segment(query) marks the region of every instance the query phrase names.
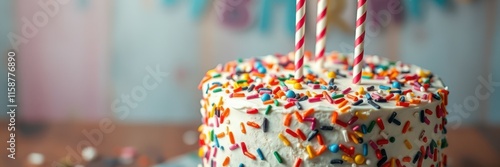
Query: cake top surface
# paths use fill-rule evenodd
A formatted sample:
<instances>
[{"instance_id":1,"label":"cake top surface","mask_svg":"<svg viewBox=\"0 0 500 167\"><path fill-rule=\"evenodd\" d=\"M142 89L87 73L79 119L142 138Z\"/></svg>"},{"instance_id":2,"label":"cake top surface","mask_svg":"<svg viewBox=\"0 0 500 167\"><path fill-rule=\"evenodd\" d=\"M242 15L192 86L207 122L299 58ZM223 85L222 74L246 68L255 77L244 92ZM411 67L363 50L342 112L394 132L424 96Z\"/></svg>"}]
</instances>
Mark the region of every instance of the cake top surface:
<instances>
[{"instance_id":1,"label":"cake top surface","mask_svg":"<svg viewBox=\"0 0 500 167\"><path fill-rule=\"evenodd\" d=\"M432 103L433 99L441 100L440 93L448 93L446 86L439 78L429 71L416 66L399 62L392 62L382 57L369 55L364 57L364 65L361 84L357 85L352 84L352 56L333 52L328 55L322 67L314 61L308 61L310 54L306 55L306 59L304 67L304 78L300 81L293 78L294 71L293 54L285 55L270 55L262 57L228 62L208 71L198 87L203 90L203 98L224 99L224 103L235 109L252 109L265 110L270 103L279 107L273 108L273 112L282 112L287 113L304 108L314 108L318 111L337 111L341 113L360 110L366 111L375 110L385 110L392 111L403 108L421 106Z\"/></svg>"}]
</instances>

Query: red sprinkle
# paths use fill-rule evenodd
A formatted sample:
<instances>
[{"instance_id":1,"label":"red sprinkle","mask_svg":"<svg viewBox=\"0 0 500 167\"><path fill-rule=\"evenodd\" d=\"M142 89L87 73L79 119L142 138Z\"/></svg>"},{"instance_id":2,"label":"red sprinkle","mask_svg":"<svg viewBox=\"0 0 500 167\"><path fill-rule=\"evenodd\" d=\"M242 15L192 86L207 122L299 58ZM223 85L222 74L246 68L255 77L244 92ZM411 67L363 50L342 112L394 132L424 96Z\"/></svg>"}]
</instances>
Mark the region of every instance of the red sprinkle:
<instances>
[{"instance_id":1,"label":"red sprinkle","mask_svg":"<svg viewBox=\"0 0 500 167\"><path fill-rule=\"evenodd\" d=\"M258 113L258 109L254 108L250 108L252 109L247 109L247 114L257 114Z\"/></svg>"},{"instance_id":2,"label":"red sprinkle","mask_svg":"<svg viewBox=\"0 0 500 167\"><path fill-rule=\"evenodd\" d=\"M304 133L299 129L297 129L296 132L299 137L303 140L306 140L306 137Z\"/></svg>"},{"instance_id":3,"label":"red sprinkle","mask_svg":"<svg viewBox=\"0 0 500 167\"><path fill-rule=\"evenodd\" d=\"M405 134L409 128L410 124L409 120L408 122L407 120L403 128L402 133Z\"/></svg>"},{"instance_id":4,"label":"red sprinkle","mask_svg":"<svg viewBox=\"0 0 500 167\"><path fill-rule=\"evenodd\" d=\"M348 124L344 122L339 119L337 119L335 123L345 128L346 126L347 128Z\"/></svg>"},{"instance_id":5,"label":"red sprinkle","mask_svg":"<svg viewBox=\"0 0 500 167\"><path fill-rule=\"evenodd\" d=\"M284 131L293 137L297 138L298 137L297 133L296 133L290 129L288 128Z\"/></svg>"},{"instance_id":6,"label":"red sprinkle","mask_svg":"<svg viewBox=\"0 0 500 167\"><path fill-rule=\"evenodd\" d=\"M386 139L379 139L379 141L378 139L376 143L379 145L384 145L389 143L390 142Z\"/></svg>"},{"instance_id":7,"label":"red sprinkle","mask_svg":"<svg viewBox=\"0 0 500 167\"><path fill-rule=\"evenodd\" d=\"M285 110L286 109L287 109L295 105L294 102L290 102L284 105Z\"/></svg>"},{"instance_id":8,"label":"red sprinkle","mask_svg":"<svg viewBox=\"0 0 500 167\"><path fill-rule=\"evenodd\" d=\"M377 122L376 120L377 124L381 130L384 130L385 128L383 121L381 118L377 118Z\"/></svg>"}]
</instances>

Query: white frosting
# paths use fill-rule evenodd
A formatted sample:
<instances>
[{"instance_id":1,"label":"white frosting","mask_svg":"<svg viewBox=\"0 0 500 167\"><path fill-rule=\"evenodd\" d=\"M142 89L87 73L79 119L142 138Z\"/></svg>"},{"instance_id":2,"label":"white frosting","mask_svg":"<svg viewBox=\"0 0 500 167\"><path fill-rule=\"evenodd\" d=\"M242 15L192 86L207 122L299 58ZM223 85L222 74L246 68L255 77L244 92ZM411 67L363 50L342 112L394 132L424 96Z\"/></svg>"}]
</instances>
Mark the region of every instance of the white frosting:
<instances>
[{"instance_id":1,"label":"white frosting","mask_svg":"<svg viewBox=\"0 0 500 167\"><path fill-rule=\"evenodd\" d=\"M365 161L361 164L352 163L344 161L342 165L337 164L333 166L376 166L379 161L376 156L375 151L369 144L370 139L375 143L380 139L395 137L394 143L389 143L382 146L378 144L379 149L385 149L388 163L392 158L399 159L401 165L412 166L417 166L418 162L412 163L415 154L420 150L420 146L428 147L432 140L440 143L444 135L440 129L435 133L434 128L442 124L442 118L436 118L436 107L444 101L435 99L431 102L422 100L421 104L412 104L408 107L396 106L396 100L391 100L385 103L377 103L382 109L376 109L368 103L365 97L361 98L365 101L357 106L352 106L348 112L341 113L337 104L331 104L323 98L318 102L311 103L306 100L300 102L304 110L298 110L295 105L287 109L282 106L289 103L285 100L279 99L280 106L272 105L271 111L267 116L264 113L268 105L264 105L260 97L248 100L244 97L232 97L223 91L215 93L208 89L207 84L211 87L214 82L226 83L230 72L221 72L221 77L211 79L203 84L202 88L204 100L200 102L208 111L202 107L201 111L202 117L209 117L208 113L212 110L211 103L218 104L222 96L222 108L230 108L230 113L223 123L215 123L220 119L215 116L208 118L208 122L201 127L201 133L205 135L204 141L205 145L200 146L204 166L209 166L215 161L216 166L221 166L226 158L230 157L229 166L238 166L242 163L246 166L292 166L297 158L302 158L302 166L332 166L330 162L333 158L342 160L343 150L333 153L328 150L310 160L305 147L310 144L314 150L318 150L320 146L316 137L310 141L303 141L299 138L295 138L284 131L288 128L292 130L301 129L306 136L312 131L310 122L299 123L292 113L291 123L289 127L283 125L285 115L297 111L304 113L307 109L315 108L314 114L309 116L316 119L315 130L325 125L334 127L333 131L319 130L327 148L331 144L342 144L346 146L356 148L352 158L359 154L363 154L363 145L353 143L347 134L353 134L352 127L365 124L368 128L371 121L382 118L385 128L382 132L376 123L371 133L363 134L362 140L368 145L368 154ZM320 69L312 62L305 64L310 66L314 74L328 82L327 72L339 69L340 74L345 74L347 78L337 76L334 83L338 88L337 95L349 87L352 89L349 94L353 95L358 91L360 86L364 87L366 92L368 86L374 85L376 90L380 90L378 85L391 86L386 79L380 80L363 78L361 86L351 84L352 77L347 70L343 70L343 65L335 64L331 61L326 61L324 69ZM412 89L414 96L408 94L406 98L414 99L430 92L436 92L437 88L443 88L442 83L434 79L426 93L414 89L412 84L405 84L400 90ZM365 114L367 119L360 118L354 123L345 128L336 124L331 123L332 112L338 112L338 119L346 123L358 112ZM277 72L278 64L267 70L263 83L267 83L271 78L269 74L284 75L293 74L293 71L281 69ZM321 94L325 89L313 89L302 82L302 89L296 90L292 84L287 84L288 88L296 93L304 93L308 91L312 94ZM404 65L399 62L395 64L399 70L409 70L413 73L423 73L427 71L413 65ZM436 162L431 158L423 159L423 166L437 165L442 159L440 145L437 148L439 155ZM215 134L224 133L225 137L217 138L218 142L224 149L213 147L216 142L210 140L209 133L213 130ZM366 62L373 62L379 64L389 64L388 60L375 56L366 56ZM420 122L420 110L431 109L432 115L425 114L430 123L429 125ZM239 148L231 151L229 148L231 144L226 130L231 131ZM243 154L240 142L245 142L249 152L258 158L253 160ZM279 60L274 56L267 56L262 59L263 62L277 64ZM251 61L246 61L238 64L238 68L248 71L251 67ZM397 113L396 119L402 123L398 126L394 123L387 122L393 112ZM262 124L265 117L269 120L268 130L265 134L262 129ZM288 139L291 145L287 146L277 137L281 133ZM249 120L261 125L260 130L246 125ZM406 121L410 121L410 127L406 134L401 133ZM273 154L276 150L283 159L283 163L279 163ZM247 114L247 109L258 109L259 114ZM246 134L242 133L240 129L240 122L245 123ZM256 89L250 93L246 91L240 91L247 96L257 94ZM266 160L261 160L257 152L258 147L262 152ZM411 142L412 148L408 149L405 145L404 140ZM419 137L423 130L428 142ZM410 156L410 162L403 162L403 157ZM378 94L384 97L390 93L383 91ZM204 157L209 147L211 147L208 158ZM355 101L344 97L350 105ZM233 90L229 86L223 90ZM214 149L218 149L214 158ZM399 78L404 75L400 73ZM271 89L277 87L272 85Z\"/></svg>"}]
</instances>

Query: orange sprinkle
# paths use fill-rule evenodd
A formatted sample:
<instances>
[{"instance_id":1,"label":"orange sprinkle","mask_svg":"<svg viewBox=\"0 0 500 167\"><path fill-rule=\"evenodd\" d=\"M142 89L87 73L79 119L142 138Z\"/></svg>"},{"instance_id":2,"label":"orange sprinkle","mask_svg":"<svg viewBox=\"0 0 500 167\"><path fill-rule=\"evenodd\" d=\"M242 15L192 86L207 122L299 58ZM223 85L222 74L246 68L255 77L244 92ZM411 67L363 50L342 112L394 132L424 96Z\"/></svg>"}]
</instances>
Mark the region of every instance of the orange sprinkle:
<instances>
[{"instance_id":1,"label":"orange sprinkle","mask_svg":"<svg viewBox=\"0 0 500 167\"><path fill-rule=\"evenodd\" d=\"M225 117L229 116L230 112L230 109L228 108L227 107L224 111L224 113L222 115Z\"/></svg>"},{"instance_id":2,"label":"orange sprinkle","mask_svg":"<svg viewBox=\"0 0 500 167\"><path fill-rule=\"evenodd\" d=\"M344 113L348 111L350 108L351 110L351 106L349 105L345 106L339 110L343 113Z\"/></svg>"},{"instance_id":3,"label":"orange sprinkle","mask_svg":"<svg viewBox=\"0 0 500 167\"><path fill-rule=\"evenodd\" d=\"M300 167L302 162L302 159L301 158L297 158L295 162L294 163L294 167Z\"/></svg>"},{"instance_id":4,"label":"orange sprinkle","mask_svg":"<svg viewBox=\"0 0 500 167\"><path fill-rule=\"evenodd\" d=\"M233 88L233 92L236 92L234 93L241 91L242 89L242 87L240 86L236 87L238 88Z\"/></svg>"},{"instance_id":5,"label":"orange sprinkle","mask_svg":"<svg viewBox=\"0 0 500 167\"><path fill-rule=\"evenodd\" d=\"M349 101L345 100L341 102L338 107L340 108L344 107L347 103Z\"/></svg>"},{"instance_id":6,"label":"orange sprinkle","mask_svg":"<svg viewBox=\"0 0 500 167\"><path fill-rule=\"evenodd\" d=\"M306 137L304 133L299 129L298 130L297 128L296 133L302 140L306 140Z\"/></svg>"},{"instance_id":7,"label":"orange sprinkle","mask_svg":"<svg viewBox=\"0 0 500 167\"><path fill-rule=\"evenodd\" d=\"M231 144L235 144L235 140L232 132L229 132L229 136L230 142Z\"/></svg>"},{"instance_id":8,"label":"orange sprinkle","mask_svg":"<svg viewBox=\"0 0 500 167\"><path fill-rule=\"evenodd\" d=\"M256 159L255 155L254 155L249 152L244 152L244 155L254 160L256 160Z\"/></svg>"},{"instance_id":9,"label":"orange sprinkle","mask_svg":"<svg viewBox=\"0 0 500 167\"><path fill-rule=\"evenodd\" d=\"M255 128L260 128L260 124L259 126L257 123L249 121L247 121L247 125Z\"/></svg>"},{"instance_id":10,"label":"orange sprinkle","mask_svg":"<svg viewBox=\"0 0 500 167\"><path fill-rule=\"evenodd\" d=\"M338 113L335 111L333 111L331 117L331 123L334 124L335 124L338 116Z\"/></svg>"},{"instance_id":11,"label":"orange sprinkle","mask_svg":"<svg viewBox=\"0 0 500 167\"><path fill-rule=\"evenodd\" d=\"M216 135L218 137L216 138L221 138L225 137L225 133L223 132L220 133Z\"/></svg>"},{"instance_id":12,"label":"orange sprinkle","mask_svg":"<svg viewBox=\"0 0 500 167\"><path fill-rule=\"evenodd\" d=\"M355 135L351 133L352 134L349 134L350 139L356 144L359 144L359 142Z\"/></svg>"},{"instance_id":13,"label":"orange sprinkle","mask_svg":"<svg viewBox=\"0 0 500 167\"><path fill-rule=\"evenodd\" d=\"M413 104L420 104L421 101L418 99L410 99L410 103Z\"/></svg>"},{"instance_id":14,"label":"orange sprinkle","mask_svg":"<svg viewBox=\"0 0 500 167\"><path fill-rule=\"evenodd\" d=\"M198 89L201 90L204 83L211 79L211 76L208 76L208 75L204 77L201 81L198 86Z\"/></svg>"},{"instance_id":15,"label":"orange sprinkle","mask_svg":"<svg viewBox=\"0 0 500 167\"><path fill-rule=\"evenodd\" d=\"M272 99L268 100L263 102L264 105L269 105L274 103L274 100Z\"/></svg>"},{"instance_id":16,"label":"orange sprinkle","mask_svg":"<svg viewBox=\"0 0 500 167\"><path fill-rule=\"evenodd\" d=\"M241 132L244 134L246 134L246 130L243 122L240 123Z\"/></svg>"},{"instance_id":17,"label":"orange sprinkle","mask_svg":"<svg viewBox=\"0 0 500 167\"><path fill-rule=\"evenodd\" d=\"M403 157L402 161L405 162L410 162L411 161L411 157L407 156L405 157Z\"/></svg>"},{"instance_id":18,"label":"orange sprinkle","mask_svg":"<svg viewBox=\"0 0 500 167\"><path fill-rule=\"evenodd\" d=\"M245 94L243 93L235 93L234 92L233 97L245 97Z\"/></svg>"},{"instance_id":19,"label":"orange sprinkle","mask_svg":"<svg viewBox=\"0 0 500 167\"><path fill-rule=\"evenodd\" d=\"M302 117L298 112L299 111L295 111L294 114L298 122L302 123L303 122L303 118Z\"/></svg>"},{"instance_id":20,"label":"orange sprinkle","mask_svg":"<svg viewBox=\"0 0 500 167\"><path fill-rule=\"evenodd\" d=\"M346 94L346 97L354 101L358 101L358 98L357 97L350 94ZM357 93L357 92L356 91L356 93Z\"/></svg>"},{"instance_id":21,"label":"orange sprinkle","mask_svg":"<svg viewBox=\"0 0 500 167\"><path fill-rule=\"evenodd\" d=\"M230 161L230 158L227 156L223 162L223 166L228 166Z\"/></svg>"},{"instance_id":22,"label":"orange sprinkle","mask_svg":"<svg viewBox=\"0 0 500 167\"><path fill-rule=\"evenodd\" d=\"M304 118L315 112L314 108L309 108L311 109L305 110L307 111L303 113L302 116Z\"/></svg>"},{"instance_id":23,"label":"orange sprinkle","mask_svg":"<svg viewBox=\"0 0 500 167\"><path fill-rule=\"evenodd\" d=\"M319 81L321 85L327 85L327 82L321 78L319 78Z\"/></svg>"},{"instance_id":24,"label":"orange sprinkle","mask_svg":"<svg viewBox=\"0 0 500 167\"><path fill-rule=\"evenodd\" d=\"M284 92L280 90L280 92L279 90L276 94L278 98L282 98L280 97L285 96L285 93Z\"/></svg>"},{"instance_id":25,"label":"orange sprinkle","mask_svg":"<svg viewBox=\"0 0 500 167\"><path fill-rule=\"evenodd\" d=\"M208 89L211 90L212 90L220 86L217 84L214 85L213 85Z\"/></svg>"},{"instance_id":26,"label":"orange sprinkle","mask_svg":"<svg viewBox=\"0 0 500 167\"><path fill-rule=\"evenodd\" d=\"M291 120L291 113L289 113L285 115L284 122L284 126L285 126L289 127Z\"/></svg>"},{"instance_id":27,"label":"orange sprinkle","mask_svg":"<svg viewBox=\"0 0 500 167\"><path fill-rule=\"evenodd\" d=\"M322 136L318 133L316 137L318 141L318 142L320 145L324 145L324 142Z\"/></svg>"},{"instance_id":28,"label":"orange sprinkle","mask_svg":"<svg viewBox=\"0 0 500 167\"><path fill-rule=\"evenodd\" d=\"M325 152L325 151L327 147L325 145L321 145L319 149L316 151L316 155L318 155L318 156Z\"/></svg>"}]
</instances>

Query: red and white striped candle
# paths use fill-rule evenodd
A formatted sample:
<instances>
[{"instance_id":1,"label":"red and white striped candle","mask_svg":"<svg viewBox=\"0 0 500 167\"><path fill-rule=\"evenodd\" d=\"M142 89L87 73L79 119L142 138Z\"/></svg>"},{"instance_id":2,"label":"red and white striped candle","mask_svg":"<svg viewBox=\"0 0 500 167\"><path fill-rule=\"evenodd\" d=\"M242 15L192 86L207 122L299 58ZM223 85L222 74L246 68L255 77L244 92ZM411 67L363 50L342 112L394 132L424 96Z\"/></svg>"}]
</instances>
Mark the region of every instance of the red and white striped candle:
<instances>
[{"instance_id":1,"label":"red and white striped candle","mask_svg":"<svg viewBox=\"0 0 500 167\"><path fill-rule=\"evenodd\" d=\"M296 0L296 23L295 44L295 79L299 80L302 79L303 73L304 52L305 42L305 23L306 5L305 0Z\"/></svg>"},{"instance_id":2,"label":"red and white striped candle","mask_svg":"<svg viewBox=\"0 0 500 167\"><path fill-rule=\"evenodd\" d=\"M326 40L327 24L326 20L327 10L327 0L318 0L317 9L317 14L316 35L316 39L315 54L316 60L320 67L323 67L325 57L324 57L326 45Z\"/></svg>"},{"instance_id":3,"label":"red and white striped candle","mask_svg":"<svg viewBox=\"0 0 500 167\"><path fill-rule=\"evenodd\" d=\"M355 36L355 43L353 66L353 84L360 84L361 80L363 63L364 49L365 26L366 16L366 1L368 0L358 0L357 13L356 27Z\"/></svg>"}]
</instances>

